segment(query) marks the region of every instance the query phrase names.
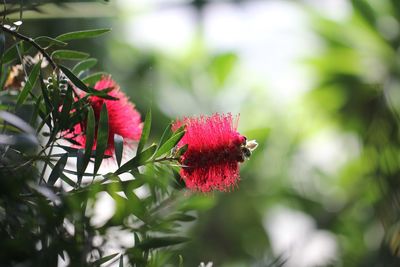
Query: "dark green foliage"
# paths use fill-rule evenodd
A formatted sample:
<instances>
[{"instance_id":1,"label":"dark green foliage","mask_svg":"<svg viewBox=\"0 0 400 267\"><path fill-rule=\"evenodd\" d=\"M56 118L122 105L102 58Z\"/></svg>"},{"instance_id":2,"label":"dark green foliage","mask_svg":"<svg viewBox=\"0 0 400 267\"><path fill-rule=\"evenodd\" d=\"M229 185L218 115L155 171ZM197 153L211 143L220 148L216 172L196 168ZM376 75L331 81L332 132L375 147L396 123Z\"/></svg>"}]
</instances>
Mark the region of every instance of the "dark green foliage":
<instances>
[{"instance_id":1,"label":"dark green foliage","mask_svg":"<svg viewBox=\"0 0 400 267\"><path fill-rule=\"evenodd\" d=\"M63 42L73 40L91 38L96 37L106 33L110 31L110 29L96 29L92 30L88 30L66 33L56 37L55 39Z\"/></svg>"},{"instance_id":2,"label":"dark green foliage","mask_svg":"<svg viewBox=\"0 0 400 267\"><path fill-rule=\"evenodd\" d=\"M28 95L31 91L33 87L34 87L39 75L41 62L40 60L34 67L29 75L28 79L24 87L18 97L17 102L17 106L18 106L24 103Z\"/></svg>"},{"instance_id":3,"label":"dark green foliage","mask_svg":"<svg viewBox=\"0 0 400 267\"><path fill-rule=\"evenodd\" d=\"M109 132L108 125L109 123L108 118L107 105L103 104L100 115L97 132L96 139L96 154L94 166L94 176L96 175L98 171L103 160L104 154L106 150L108 143L108 138Z\"/></svg>"},{"instance_id":4,"label":"dark green foliage","mask_svg":"<svg viewBox=\"0 0 400 267\"><path fill-rule=\"evenodd\" d=\"M181 199L191 199L170 186L176 178L168 165L175 160L172 153L174 147L183 135L182 129L173 135L165 135L157 145L148 145L152 117L149 109L136 156L132 156L122 165L124 139L119 135L109 136L109 119L107 107L103 102L100 114L95 113L88 99L93 96L114 101L119 100L107 94L113 89L97 90L92 86L107 73L89 71L97 62L96 58L88 58L89 54L70 47L69 41L91 38L107 33L110 29L97 29L65 33L55 38L46 36L31 38L20 33L6 32L0 35L10 37L10 43L1 49L1 80L4 85L13 64L22 63L24 57L40 52L50 61L48 66L42 68L42 60L27 66L28 77L25 84L16 93L5 90L0 95L0 240L0 266L57 266L60 258L69 262L70 266L103 266L115 262L124 267L124 258L128 259L130 266L160 266L176 258L173 247L188 240L177 233L181 222L190 222L196 218L186 213L198 207L194 206L187 210L178 210ZM104 253L104 245L92 242L97 237L105 237L117 228L126 231L137 239L135 244L111 255ZM115 202L115 213L101 225L93 225L93 205L101 194L108 194ZM100 167L103 162L115 159L105 154L110 139L114 139L115 157L119 167L115 172L101 173ZM84 149L78 148L82 145L68 135L78 122L84 130L85 138ZM40 3L23 6L22 10L40 8ZM131 173L134 177L128 180L118 177L123 173ZM148 191L145 197L138 195L138 189ZM71 60L77 61L74 67L70 68ZM168 248L166 255L174 255L166 257L162 250ZM7 14L15 11L8 9ZM157 150L157 159L153 156Z\"/></svg>"},{"instance_id":5,"label":"dark green foliage","mask_svg":"<svg viewBox=\"0 0 400 267\"><path fill-rule=\"evenodd\" d=\"M152 119L151 110L149 110L146 115L142 132L140 140L138 145L137 152L137 153L141 153L148 139L150 132L151 125Z\"/></svg>"}]
</instances>

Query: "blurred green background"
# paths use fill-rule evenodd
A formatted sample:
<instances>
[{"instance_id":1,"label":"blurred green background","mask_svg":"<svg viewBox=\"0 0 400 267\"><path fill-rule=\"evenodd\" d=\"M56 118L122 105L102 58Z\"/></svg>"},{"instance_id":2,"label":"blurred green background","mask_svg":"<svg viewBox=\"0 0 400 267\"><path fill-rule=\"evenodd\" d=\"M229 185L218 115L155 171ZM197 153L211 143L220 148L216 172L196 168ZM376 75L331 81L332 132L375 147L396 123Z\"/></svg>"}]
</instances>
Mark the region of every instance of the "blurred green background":
<instances>
[{"instance_id":1,"label":"blurred green background","mask_svg":"<svg viewBox=\"0 0 400 267\"><path fill-rule=\"evenodd\" d=\"M180 248L186 266L197 266L201 262L213 262L215 266L267 266L278 257L285 262L283 266L399 266L400 230L399 206L400 170L399 114L400 110L400 2L396 0L313 0L295 1L273 0L269 1L155 0L114 0L109 3L75 3L60 7L47 7L41 15L27 12L21 31L32 36L46 35L53 36L69 31L111 26L112 33L90 41L74 42L75 48L88 52L100 60L96 70L109 72L144 115L149 106L154 113L153 134L156 139L170 120L176 117L221 112L240 113L239 131L250 139L256 139L260 144L250 160L242 164L240 185L233 192L209 194L215 204L208 210L200 212L196 223L186 228L193 241Z\"/></svg>"}]
</instances>

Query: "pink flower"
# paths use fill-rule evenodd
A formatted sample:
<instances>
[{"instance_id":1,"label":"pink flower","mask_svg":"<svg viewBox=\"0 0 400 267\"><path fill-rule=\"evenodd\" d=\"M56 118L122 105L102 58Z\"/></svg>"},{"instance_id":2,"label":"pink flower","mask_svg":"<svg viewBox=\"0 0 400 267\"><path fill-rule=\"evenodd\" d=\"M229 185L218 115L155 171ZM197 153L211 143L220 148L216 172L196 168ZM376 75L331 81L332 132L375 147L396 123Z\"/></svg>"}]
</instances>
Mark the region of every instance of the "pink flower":
<instances>
[{"instance_id":1,"label":"pink flower","mask_svg":"<svg viewBox=\"0 0 400 267\"><path fill-rule=\"evenodd\" d=\"M244 151L246 143L246 138L237 132L236 127L238 117L235 118L235 125L233 122L233 118L231 114L214 114L209 117L204 116L188 118L175 122L172 129L175 131L182 125L186 125L186 132L183 137L177 145L178 149L187 144L188 147L185 153L180 157L180 162L183 166L179 173L189 189L207 192L212 190L227 191L236 186L240 179L239 174L239 163L244 161L245 157Z\"/></svg>"},{"instance_id":2,"label":"pink flower","mask_svg":"<svg viewBox=\"0 0 400 267\"><path fill-rule=\"evenodd\" d=\"M117 83L108 76L105 76L95 84L94 89L99 90L103 90L109 88L113 89L107 94L119 99L117 100L111 100L105 99L95 96L90 96L88 100L94 111L96 122L96 128L95 132L97 133L97 123L99 119L103 103L105 103L107 108L108 114L109 127L108 143L105 154L109 156L113 155L114 149L114 134L117 134L123 137L125 141L138 141L140 138L142 130L142 124L140 115L133 104L129 101L127 97L120 89ZM87 124L85 123L79 123L74 126L73 131L68 133L66 137L70 138L80 144L77 148L85 148L86 137L84 132ZM94 142L93 149L96 149L96 142Z\"/></svg>"}]
</instances>

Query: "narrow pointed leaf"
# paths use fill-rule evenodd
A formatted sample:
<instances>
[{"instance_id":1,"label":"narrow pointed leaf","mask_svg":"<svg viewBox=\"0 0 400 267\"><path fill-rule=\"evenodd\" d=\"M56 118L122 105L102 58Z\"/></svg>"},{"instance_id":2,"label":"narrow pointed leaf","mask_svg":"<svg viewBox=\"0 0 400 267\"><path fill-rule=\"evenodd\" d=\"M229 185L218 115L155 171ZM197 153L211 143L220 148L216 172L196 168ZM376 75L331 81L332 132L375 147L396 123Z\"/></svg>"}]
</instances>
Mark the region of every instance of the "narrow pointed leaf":
<instances>
[{"instance_id":1,"label":"narrow pointed leaf","mask_svg":"<svg viewBox=\"0 0 400 267\"><path fill-rule=\"evenodd\" d=\"M59 67L65 75L69 78L72 83L80 89L86 92L90 92L90 89L77 77L66 67L62 65L59 65Z\"/></svg>"},{"instance_id":2,"label":"narrow pointed leaf","mask_svg":"<svg viewBox=\"0 0 400 267\"><path fill-rule=\"evenodd\" d=\"M35 42L39 44L40 46L45 47L47 46L48 47L52 45L62 46L66 46L68 44L59 40L54 39L47 36L41 36L36 38L35 37Z\"/></svg>"},{"instance_id":3,"label":"narrow pointed leaf","mask_svg":"<svg viewBox=\"0 0 400 267\"><path fill-rule=\"evenodd\" d=\"M171 149L175 147L181 139L185 133L185 131L181 131L176 133L161 146L156 153L154 157L155 158L156 158L162 155L167 152L171 151Z\"/></svg>"},{"instance_id":4,"label":"narrow pointed leaf","mask_svg":"<svg viewBox=\"0 0 400 267\"><path fill-rule=\"evenodd\" d=\"M148 139L150 132L152 116L150 108L146 115L142 132L140 140L138 146L137 150L137 154L141 153Z\"/></svg>"},{"instance_id":5,"label":"narrow pointed leaf","mask_svg":"<svg viewBox=\"0 0 400 267\"><path fill-rule=\"evenodd\" d=\"M176 154L175 152L174 157L179 158L186 152L188 148L188 144L183 145L185 146L180 147L178 151L176 151Z\"/></svg>"},{"instance_id":6,"label":"narrow pointed leaf","mask_svg":"<svg viewBox=\"0 0 400 267\"><path fill-rule=\"evenodd\" d=\"M96 175L102 162L108 143L109 128L108 127L109 122L108 121L108 116L107 107L105 103L104 102L101 110L98 127L97 134L96 154L95 158L94 169L94 176Z\"/></svg>"},{"instance_id":7,"label":"narrow pointed leaf","mask_svg":"<svg viewBox=\"0 0 400 267\"><path fill-rule=\"evenodd\" d=\"M162 237L158 238L150 238L143 241L139 244L138 243L137 247L145 250L158 248L167 246L176 245L185 242L189 241L191 239L184 237Z\"/></svg>"},{"instance_id":8,"label":"narrow pointed leaf","mask_svg":"<svg viewBox=\"0 0 400 267\"><path fill-rule=\"evenodd\" d=\"M98 72L93 74L92 74L82 79L83 82L90 85L93 85L100 80L103 76L107 75L107 73L105 72Z\"/></svg>"},{"instance_id":9,"label":"narrow pointed leaf","mask_svg":"<svg viewBox=\"0 0 400 267\"><path fill-rule=\"evenodd\" d=\"M51 57L55 59L74 60L80 60L85 59L89 57L89 54L84 52L77 51L71 50L55 50L51 55Z\"/></svg>"},{"instance_id":10,"label":"narrow pointed leaf","mask_svg":"<svg viewBox=\"0 0 400 267\"><path fill-rule=\"evenodd\" d=\"M82 164L78 170L78 176L82 178L84 171L85 171L90 159L94 142L95 132L95 119L94 112L92 107L89 107L89 111L88 111L86 128L85 137L86 141L84 154L82 160Z\"/></svg>"},{"instance_id":11,"label":"narrow pointed leaf","mask_svg":"<svg viewBox=\"0 0 400 267\"><path fill-rule=\"evenodd\" d=\"M22 42L21 40L20 42L16 43L6 50L2 56L1 60L3 64L6 64L11 62L18 58L18 51L17 46L21 46Z\"/></svg>"},{"instance_id":12,"label":"narrow pointed leaf","mask_svg":"<svg viewBox=\"0 0 400 267\"><path fill-rule=\"evenodd\" d=\"M82 180L83 174L84 176L84 171L80 171L83 169L83 165L84 151L85 153L84 149L79 149L77 152L77 156L76 160L77 170L76 174L77 176L77 184L80 185Z\"/></svg>"},{"instance_id":13,"label":"narrow pointed leaf","mask_svg":"<svg viewBox=\"0 0 400 267\"><path fill-rule=\"evenodd\" d=\"M39 77L40 69L41 65L41 61L39 61L33 68L24 87L20 93L17 100L17 106L18 106L24 103L27 97L34 86L38 77Z\"/></svg>"},{"instance_id":14,"label":"narrow pointed leaf","mask_svg":"<svg viewBox=\"0 0 400 267\"><path fill-rule=\"evenodd\" d=\"M34 110L33 110L31 118L29 124L31 125L35 125L37 120L40 108L43 103L42 104L43 97L41 94L37 99L35 104L34 105Z\"/></svg>"},{"instance_id":15,"label":"narrow pointed leaf","mask_svg":"<svg viewBox=\"0 0 400 267\"><path fill-rule=\"evenodd\" d=\"M120 167L122 159L123 151L123 137L117 134L114 134L114 146L116 159L117 161L118 167Z\"/></svg>"},{"instance_id":16,"label":"narrow pointed leaf","mask_svg":"<svg viewBox=\"0 0 400 267\"><path fill-rule=\"evenodd\" d=\"M158 146L161 147L167 139L168 140L172 135L172 129L171 131L172 124L170 123L165 129L160 139L159 144Z\"/></svg>"},{"instance_id":17,"label":"narrow pointed leaf","mask_svg":"<svg viewBox=\"0 0 400 267\"><path fill-rule=\"evenodd\" d=\"M94 266L99 266L111 260L117 256L118 254L119 256L119 253L116 253L109 255L102 258L98 260L93 263Z\"/></svg>"},{"instance_id":18,"label":"narrow pointed leaf","mask_svg":"<svg viewBox=\"0 0 400 267\"><path fill-rule=\"evenodd\" d=\"M9 112L5 111L0 111L0 119L1 119L12 125L26 133L35 134L35 130L27 123L24 120L17 116Z\"/></svg>"},{"instance_id":19,"label":"narrow pointed leaf","mask_svg":"<svg viewBox=\"0 0 400 267\"><path fill-rule=\"evenodd\" d=\"M110 31L112 29L102 28L104 29L99 29L87 30L71 32L60 35L56 37L57 40L62 41L66 41L80 39L91 38L99 36Z\"/></svg>"},{"instance_id":20,"label":"narrow pointed leaf","mask_svg":"<svg viewBox=\"0 0 400 267\"><path fill-rule=\"evenodd\" d=\"M123 255L121 255L120 258L119 263L119 267L123 267L124 266L123 259Z\"/></svg>"},{"instance_id":21,"label":"narrow pointed leaf","mask_svg":"<svg viewBox=\"0 0 400 267\"><path fill-rule=\"evenodd\" d=\"M157 147L156 145L153 145L151 146L142 152L138 154L133 158L120 167L120 168L114 173L119 174L129 171L138 167L144 165L149 158L153 155Z\"/></svg>"},{"instance_id":22,"label":"narrow pointed leaf","mask_svg":"<svg viewBox=\"0 0 400 267\"><path fill-rule=\"evenodd\" d=\"M119 99L106 94L109 92L106 90L97 90L89 87L84 83L88 82L84 79L81 80L66 67L62 65L58 65L58 66L62 71L70 80L72 83L80 89L92 95L95 95L105 99L115 100ZM97 78L99 79L102 77L100 76ZM100 73L103 75L106 73ZM82 97L81 100L83 99Z\"/></svg>"},{"instance_id":23,"label":"narrow pointed leaf","mask_svg":"<svg viewBox=\"0 0 400 267\"><path fill-rule=\"evenodd\" d=\"M46 86L44 82L43 76L40 73L39 77L41 92L43 96L45 110L45 114L47 114L42 119L48 126L50 129L51 131L52 127L52 121L50 118L50 114L53 108L52 104L49 98L48 92ZM40 129L40 128L41 127L37 128Z\"/></svg>"},{"instance_id":24,"label":"narrow pointed leaf","mask_svg":"<svg viewBox=\"0 0 400 267\"><path fill-rule=\"evenodd\" d=\"M70 86L68 86L67 92L63 103L60 118L60 122L62 129L66 129L69 127L67 127L69 123L68 119L70 114L73 100L72 91L72 87Z\"/></svg>"},{"instance_id":25,"label":"narrow pointed leaf","mask_svg":"<svg viewBox=\"0 0 400 267\"><path fill-rule=\"evenodd\" d=\"M56 181L60 178L61 174L62 173L64 169L68 158L68 154L66 153L61 156L61 157L53 168L53 169L50 175L47 183L50 185L54 185Z\"/></svg>"},{"instance_id":26,"label":"narrow pointed leaf","mask_svg":"<svg viewBox=\"0 0 400 267\"><path fill-rule=\"evenodd\" d=\"M76 64L72 70L72 71L75 75L79 75L79 73L86 70L91 68L97 64L98 60L94 58L90 58L85 60L84 60Z\"/></svg>"},{"instance_id":27,"label":"narrow pointed leaf","mask_svg":"<svg viewBox=\"0 0 400 267\"><path fill-rule=\"evenodd\" d=\"M125 194L128 199L128 207L130 212L137 217L143 221L146 221L146 208L144 204L140 199L133 191L134 190L128 187L126 187L125 186L124 191Z\"/></svg>"},{"instance_id":28,"label":"narrow pointed leaf","mask_svg":"<svg viewBox=\"0 0 400 267\"><path fill-rule=\"evenodd\" d=\"M76 187L76 183L73 181L62 172L60 174L60 178L66 183L72 187ZM49 162L49 166L53 168L54 168L55 164L54 166L51 162ZM64 170L65 172L65 169Z\"/></svg>"},{"instance_id":29,"label":"narrow pointed leaf","mask_svg":"<svg viewBox=\"0 0 400 267\"><path fill-rule=\"evenodd\" d=\"M2 56L5 50L5 35L6 34L2 33L0 35L0 57Z\"/></svg>"},{"instance_id":30,"label":"narrow pointed leaf","mask_svg":"<svg viewBox=\"0 0 400 267\"><path fill-rule=\"evenodd\" d=\"M195 216L187 215L188 214L176 213L178 214L173 214L165 219L168 221L179 221L188 222L193 221L197 218Z\"/></svg>"}]
</instances>

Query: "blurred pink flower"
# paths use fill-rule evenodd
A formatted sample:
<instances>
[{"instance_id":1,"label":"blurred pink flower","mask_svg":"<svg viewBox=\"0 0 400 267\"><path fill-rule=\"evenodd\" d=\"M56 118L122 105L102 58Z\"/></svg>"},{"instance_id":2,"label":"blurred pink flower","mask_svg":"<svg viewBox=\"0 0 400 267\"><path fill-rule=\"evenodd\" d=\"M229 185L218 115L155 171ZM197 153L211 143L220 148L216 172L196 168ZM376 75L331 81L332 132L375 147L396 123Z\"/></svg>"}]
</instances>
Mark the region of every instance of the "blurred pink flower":
<instances>
[{"instance_id":1,"label":"blurred pink flower","mask_svg":"<svg viewBox=\"0 0 400 267\"><path fill-rule=\"evenodd\" d=\"M95 96L90 96L88 100L94 111L96 122L96 128L95 132L97 133L97 126L103 103L105 103L108 111L109 130L108 143L105 154L112 157L114 150L114 134L117 134L123 137L125 141L138 141L140 138L142 130L142 121L139 113L135 108L134 104L132 104L124 93L120 89L119 85L109 76L105 76L95 84L94 89L99 90L103 90L109 88L113 89L107 94L119 99L117 100L110 100ZM84 148L86 141L85 131L86 123L79 123L74 126L73 131L68 132L66 137L72 139L81 145L74 145L79 148ZM96 141L93 146L93 150L96 149ZM82 94L83 97L86 94Z\"/></svg>"},{"instance_id":2,"label":"blurred pink flower","mask_svg":"<svg viewBox=\"0 0 400 267\"><path fill-rule=\"evenodd\" d=\"M186 132L183 137L177 145L178 149L187 144L188 147L185 153L180 157L180 162L183 166L179 173L189 189L207 192L212 190L227 191L235 187L240 179L239 174L239 163L244 161L245 156L242 149L246 142L246 138L238 133L236 129L237 125L238 117L233 118L231 114L214 114L209 117L204 116L188 118L184 118L175 122L172 128L175 132L181 125L186 125Z\"/></svg>"}]
</instances>

